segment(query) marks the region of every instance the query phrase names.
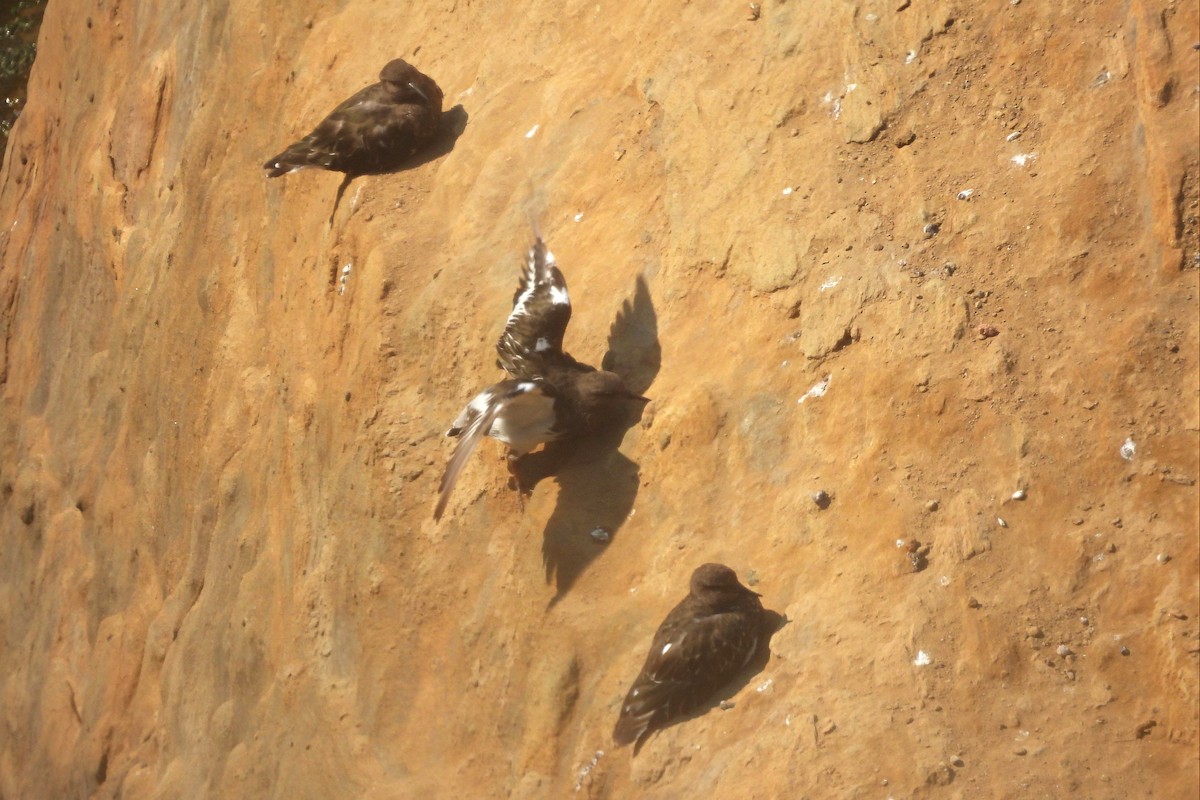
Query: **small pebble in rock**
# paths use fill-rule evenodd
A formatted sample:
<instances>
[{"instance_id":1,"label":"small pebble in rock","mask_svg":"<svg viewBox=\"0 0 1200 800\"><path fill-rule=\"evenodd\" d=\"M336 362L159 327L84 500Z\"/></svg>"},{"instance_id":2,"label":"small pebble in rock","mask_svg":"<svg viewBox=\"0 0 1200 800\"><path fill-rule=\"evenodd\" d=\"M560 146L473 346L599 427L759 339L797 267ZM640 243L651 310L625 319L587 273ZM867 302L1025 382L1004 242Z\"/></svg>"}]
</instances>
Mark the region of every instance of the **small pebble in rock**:
<instances>
[{"instance_id":1,"label":"small pebble in rock","mask_svg":"<svg viewBox=\"0 0 1200 800\"><path fill-rule=\"evenodd\" d=\"M1081 517L1074 517L1071 521L1073 525L1078 526L1084 524L1084 519Z\"/></svg>"},{"instance_id":2,"label":"small pebble in rock","mask_svg":"<svg viewBox=\"0 0 1200 800\"><path fill-rule=\"evenodd\" d=\"M1120 645L1119 652L1124 656L1130 656L1130 650L1124 645Z\"/></svg>"},{"instance_id":3,"label":"small pebble in rock","mask_svg":"<svg viewBox=\"0 0 1200 800\"><path fill-rule=\"evenodd\" d=\"M955 756L951 761L951 765L957 768L962 768L965 764L964 760L959 756Z\"/></svg>"},{"instance_id":4,"label":"small pebble in rock","mask_svg":"<svg viewBox=\"0 0 1200 800\"><path fill-rule=\"evenodd\" d=\"M976 609L981 607L981 603L973 596L968 598L967 604L969 608Z\"/></svg>"},{"instance_id":5,"label":"small pebble in rock","mask_svg":"<svg viewBox=\"0 0 1200 800\"><path fill-rule=\"evenodd\" d=\"M719 703L719 707L723 710L727 710L731 709L735 707L735 702L728 700L723 700Z\"/></svg>"},{"instance_id":6,"label":"small pebble in rock","mask_svg":"<svg viewBox=\"0 0 1200 800\"><path fill-rule=\"evenodd\" d=\"M611 533L603 528L595 528L590 533L591 538L598 543L604 544L609 542L611 538Z\"/></svg>"},{"instance_id":7,"label":"small pebble in rock","mask_svg":"<svg viewBox=\"0 0 1200 800\"><path fill-rule=\"evenodd\" d=\"M1026 635L1030 638L1036 638L1034 639L1042 638L1044 634L1041 628L1037 626L1030 626L1027 628Z\"/></svg>"},{"instance_id":8,"label":"small pebble in rock","mask_svg":"<svg viewBox=\"0 0 1200 800\"><path fill-rule=\"evenodd\" d=\"M1059 656L1064 658L1072 654L1072 650L1065 644L1060 644L1056 650L1056 652Z\"/></svg>"},{"instance_id":9,"label":"small pebble in rock","mask_svg":"<svg viewBox=\"0 0 1200 800\"><path fill-rule=\"evenodd\" d=\"M939 502L936 500L930 500L925 503L925 510L928 512L933 512L938 510L939 506Z\"/></svg>"},{"instance_id":10,"label":"small pebble in rock","mask_svg":"<svg viewBox=\"0 0 1200 800\"><path fill-rule=\"evenodd\" d=\"M940 230L940 223L928 223L923 228L923 232L927 238L929 238L937 234Z\"/></svg>"},{"instance_id":11,"label":"small pebble in rock","mask_svg":"<svg viewBox=\"0 0 1200 800\"><path fill-rule=\"evenodd\" d=\"M997 522L998 525L1003 528L1007 528L1008 524L1006 520L998 517Z\"/></svg>"},{"instance_id":12,"label":"small pebble in rock","mask_svg":"<svg viewBox=\"0 0 1200 800\"><path fill-rule=\"evenodd\" d=\"M824 490L819 490L811 494L811 497L814 503L821 509L828 508L831 502L831 496Z\"/></svg>"},{"instance_id":13,"label":"small pebble in rock","mask_svg":"<svg viewBox=\"0 0 1200 800\"><path fill-rule=\"evenodd\" d=\"M991 325L980 325L978 328L979 337L983 339L995 337L999 334L999 330L995 327Z\"/></svg>"},{"instance_id":14,"label":"small pebble in rock","mask_svg":"<svg viewBox=\"0 0 1200 800\"><path fill-rule=\"evenodd\" d=\"M1170 555L1166 553L1161 553L1157 556L1157 560L1159 564L1164 564L1168 563L1171 559Z\"/></svg>"},{"instance_id":15,"label":"small pebble in rock","mask_svg":"<svg viewBox=\"0 0 1200 800\"><path fill-rule=\"evenodd\" d=\"M964 189L957 194L957 199L963 201L968 200L975 193L973 189Z\"/></svg>"},{"instance_id":16,"label":"small pebble in rock","mask_svg":"<svg viewBox=\"0 0 1200 800\"><path fill-rule=\"evenodd\" d=\"M1026 497L1026 491L1022 489L1019 489L1012 494L1011 497L1013 500L1020 501L1024 500Z\"/></svg>"},{"instance_id":17,"label":"small pebble in rock","mask_svg":"<svg viewBox=\"0 0 1200 800\"><path fill-rule=\"evenodd\" d=\"M1016 747L1013 752L1016 756L1022 756L1026 755L1028 751L1025 747Z\"/></svg>"}]
</instances>

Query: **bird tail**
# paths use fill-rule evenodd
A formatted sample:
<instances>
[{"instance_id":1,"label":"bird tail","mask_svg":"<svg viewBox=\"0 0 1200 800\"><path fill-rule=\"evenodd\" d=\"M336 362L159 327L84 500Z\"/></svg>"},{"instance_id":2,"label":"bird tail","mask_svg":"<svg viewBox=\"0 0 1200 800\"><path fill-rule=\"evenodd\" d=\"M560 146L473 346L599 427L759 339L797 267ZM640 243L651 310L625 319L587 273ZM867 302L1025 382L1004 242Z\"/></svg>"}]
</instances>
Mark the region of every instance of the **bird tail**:
<instances>
[{"instance_id":1,"label":"bird tail","mask_svg":"<svg viewBox=\"0 0 1200 800\"><path fill-rule=\"evenodd\" d=\"M613 732L613 738L616 745L621 746L635 742L640 743L654 729L661 727L662 721L672 716L673 706L672 688L674 684L670 682L660 683L640 676L622 702L621 713Z\"/></svg>"},{"instance_id":2,"label":"bird tail","mask_svg":"<svg viewBox=\"0 0 1200 800\"><path fill-rule=\"evenodd\" d=\"M274 178L310 166L303 158L301 153L294 152L292 147L265 162L263 166L268 178Z\"/></svg>"},{"instance_id":3,"label":"bird tail","mask_svg":"<svg viewBox=\"0 0 1200 800\"><path fill-rule=\"evenodd\" d=\"M633 743L642 737L646 732L649 726L649 717L622 716L618 721L613 732L614 743L619 747Z\"/></svg>"}]
</instances>

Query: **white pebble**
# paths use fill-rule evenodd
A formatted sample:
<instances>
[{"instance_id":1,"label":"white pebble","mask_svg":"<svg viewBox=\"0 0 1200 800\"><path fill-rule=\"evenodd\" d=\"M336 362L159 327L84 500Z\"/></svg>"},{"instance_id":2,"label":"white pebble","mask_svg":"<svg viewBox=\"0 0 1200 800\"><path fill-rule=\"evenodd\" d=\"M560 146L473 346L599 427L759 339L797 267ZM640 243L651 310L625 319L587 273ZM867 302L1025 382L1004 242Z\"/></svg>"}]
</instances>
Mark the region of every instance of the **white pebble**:
<instances>
[{"instance_id":1,"label":"white pebble","mask_svg":"<svg viewBox=\"0 0 1200 800\"><path fill-rule=\"evenodd\" d=\"M919 650L913 662L914 666L925 666L931 664L931 658L925 651Z\"/></svg>"},{"instance_id":2,"label":"white pebble","mask_svg":"<svg viewBox=\"0 0 1200 800\"><path fill-rule=\"evenodd\" d=\"M830 381L831 375L826 375L822 380L815 385L807 392L799 398L798 403L804 403L806 399L822 397L828 389Z\"/></svg>"},{"instance_id":3,"label":"white pebble","mask_svg":"<svg viewBox=\"0 0 1200 800\"><path fill-rule=\"evenodd\" d=\"M1002 518L998 517L996 521L999 526L1003 528L1007 528L1008 524L1006 520Z\"/></svg>"},{"instance_id":4,"label":"white pebble","mask_svg":"<svg viewBox=\"0 0 1200 800\"><path fill-rule=\"evenodd\" d=\"M1126 460L1132 460L1136 452L1136 446L1131 437L1127 437L1126 441L1122 445L1119 452L1122 458Z\"/></svg>"},{"instance_id":5,"label":"white pebble","mask_svg":"<svg viewBox=\"0 0 1200 800\"><path fill-rule=\"evenodd\" d=\"M1020 501L1025 499L1027 495L1026 494L1025 490L1021 489L1014 492L1011 497L1014 500Z\"/></svg>"}]
</instances>

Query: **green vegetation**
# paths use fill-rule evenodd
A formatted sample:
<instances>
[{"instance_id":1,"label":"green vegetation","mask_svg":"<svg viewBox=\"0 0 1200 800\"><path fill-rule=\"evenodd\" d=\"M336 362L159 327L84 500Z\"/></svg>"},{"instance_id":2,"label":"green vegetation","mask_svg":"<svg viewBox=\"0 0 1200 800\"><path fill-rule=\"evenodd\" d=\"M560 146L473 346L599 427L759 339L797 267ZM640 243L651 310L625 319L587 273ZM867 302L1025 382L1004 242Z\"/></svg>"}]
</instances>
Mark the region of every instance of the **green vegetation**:
<instances>
[{"instance_id":1,"label":"green vegetation","mask_svg":"<svg viewBox=\"0 0 1200 800\"><path fill-rule=\"evenodd\" d=\"M0 152L6 147L9 133L24 104L28 76L35 57L37 33L47 0L18 0L14 2L0 2L0 100Z\"/></svg>"}]
</instances>

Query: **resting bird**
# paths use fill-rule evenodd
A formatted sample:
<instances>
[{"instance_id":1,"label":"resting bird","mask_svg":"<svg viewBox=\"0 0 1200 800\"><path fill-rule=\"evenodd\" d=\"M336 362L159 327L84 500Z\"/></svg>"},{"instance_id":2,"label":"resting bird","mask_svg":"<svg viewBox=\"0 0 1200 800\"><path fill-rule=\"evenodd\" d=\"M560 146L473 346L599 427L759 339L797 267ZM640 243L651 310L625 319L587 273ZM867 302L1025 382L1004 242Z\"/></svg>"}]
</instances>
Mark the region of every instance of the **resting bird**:
<instances>
[{"instance_id":1,"label":"resting bird","mask_svg":"<svg viewBox=\"0 0 1200 800\"><path fill-rule=\"evenodd\" d=\"M612 736L618 747L636 742L638 747L649 733L700 707L749 663L757 651L761 637L765 636L768 619L757 594L741 584L733 570L722 564L706 563L695 570L690 580L690 592L668 615L656 632L644 665L625 698Z\"/></svg>"},{"instance_id":2,"label":"resting bird","mask_svg":"<svg viewBox=\"0 0 1200 800\"><path fill-rule=\"evenodd\" d=\"M464 408L445 435L460 440L441 480L434 518L440 520L452 490L467 460L483 437L490 436L509 445L508 462L511 473L517 459L544 443L588 434L613 418L623 400L648 400L630 391L620 376L578 362L562 350L563 337L572 312L565 281L552 254L538 234L530 248L508 321L496 346L501 366L513 377L484 389Z\"/></svg>"},{"instance_id":3,"label":"resting bird","mask_svg":"<svg viewBox=\"0 0 1200 800\"><path fill-rule=\"evenodd\" d=\"M268 177L277 177L296 170L313 167L342 172L350 176L394 170L437 135L442 109L443 93L435 82L402 59L395 59L387 64L380 73L380 81L360 91L342 103L309 134L263 164Z\"/></svg>"}]
</instances>

